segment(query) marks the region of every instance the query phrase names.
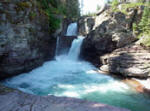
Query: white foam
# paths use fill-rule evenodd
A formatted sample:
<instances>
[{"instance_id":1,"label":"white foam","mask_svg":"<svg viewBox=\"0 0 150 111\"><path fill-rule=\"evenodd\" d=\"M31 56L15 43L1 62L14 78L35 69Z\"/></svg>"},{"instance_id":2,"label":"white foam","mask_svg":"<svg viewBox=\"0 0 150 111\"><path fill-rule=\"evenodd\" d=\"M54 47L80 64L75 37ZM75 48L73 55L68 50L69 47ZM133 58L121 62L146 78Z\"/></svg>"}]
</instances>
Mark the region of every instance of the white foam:
<instances>
[{"instance_id":1,"label":"white foam","mask_svg":"<svg viewBox=\"0 0 150 111\"><path fill-rule=\"evenodd\" d=\"M69 36L77 36L77 23L75 22L76 23L72 23L68 26L67 33L66 35Z\"/></svg>"}]
</instances>

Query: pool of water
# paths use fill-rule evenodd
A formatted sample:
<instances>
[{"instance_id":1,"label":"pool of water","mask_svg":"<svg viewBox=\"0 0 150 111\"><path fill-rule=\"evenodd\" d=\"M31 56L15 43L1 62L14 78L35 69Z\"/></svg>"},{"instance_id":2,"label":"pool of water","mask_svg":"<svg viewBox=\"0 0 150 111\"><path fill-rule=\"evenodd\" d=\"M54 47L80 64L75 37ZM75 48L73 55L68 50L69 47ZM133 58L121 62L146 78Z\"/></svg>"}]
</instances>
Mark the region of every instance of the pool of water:
<instances>
[{"instance_id":1,"label":"pool of water","mask_svg":"<svg viewBox=\"0 0 150 111\"><path fill-rule=\"evenodd\" d=\"M98 70L92 65L89 62L81 61L73 59L69 59L68 56L65 55L56 57L56 60L47 62L42 66L28 73L25 73L15 77L3 81L3 84L8 85L6 86L12 87L31 94L39 95L46 96L44 95L49 95L62 96L79 98L88 100L93 101L104 103L111 105L117 106L130 109L133 111L150 111L150 97L147 95L137 93L136 91L132 89L126 84L122 82L121 81L107 75L99 74L94 70Z\"/></svg>"}]
</instances>

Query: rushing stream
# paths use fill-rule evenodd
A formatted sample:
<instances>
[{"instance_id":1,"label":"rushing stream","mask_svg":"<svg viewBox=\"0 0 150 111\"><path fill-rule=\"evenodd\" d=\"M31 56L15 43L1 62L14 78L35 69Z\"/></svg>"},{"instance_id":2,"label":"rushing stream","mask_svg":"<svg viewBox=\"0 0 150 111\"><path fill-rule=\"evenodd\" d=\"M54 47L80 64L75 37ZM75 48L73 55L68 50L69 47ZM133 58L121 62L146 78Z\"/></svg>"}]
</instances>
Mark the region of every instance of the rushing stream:
<instances>
[{"instance_id":1,"label":"rushing stream","mask_svg":"<svg viewBox=\"0 0 150 111\"><path fill-rule=\"evenodd\" d=\"M133 111L150 111L150 98L146 95L137 93L137 92L129 87L129 86L122 82L109 76L97 73L96 70L97 70L93 65L88 62L79 60L78 57L80 52L80 48L83 40L83 37L79 37L73 41L69 53L65 55L55 56L56 60L51 61L47 62L42 66L28 73L25 73L7 80L2 83L10 87L16 88L25 92L38 95L48 95L63 96L72 97L90 100L93 101L100 102L116 106L127 108L132 110ZM69 27L71 30L72 31L72 28L70 28L75 26L75 24ZM71 32L67 32L70 33L66 35L70 35Z\"/></svg>"}]
</instances>

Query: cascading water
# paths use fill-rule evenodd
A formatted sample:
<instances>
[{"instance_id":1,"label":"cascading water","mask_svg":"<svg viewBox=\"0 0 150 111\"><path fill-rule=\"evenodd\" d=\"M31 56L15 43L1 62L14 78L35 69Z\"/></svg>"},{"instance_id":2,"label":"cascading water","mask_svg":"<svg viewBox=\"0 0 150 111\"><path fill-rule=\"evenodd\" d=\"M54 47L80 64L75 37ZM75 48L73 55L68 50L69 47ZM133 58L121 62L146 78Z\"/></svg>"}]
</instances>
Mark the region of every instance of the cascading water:
<instances>
[{"instance_id":1,"label":"cascading water","mask_svg":"<svg viewBox=\"0 0 150 111\"><path fill-rule=\"evenodd\" d=\"M80 61L77 59L80 52L80 47L82 43L83 39L82 37L78 37L78 38L74 40L70 49L69 53L65 55L61 55L56 57L56 60L47 62L42 66L28 73L25 73L21 75L14 77L3 82L3 84L4 84L10 87L16 88L25 92L38 95L49 95L73 97L95 101L117 106L131 109L133 111L150 111L149 104L150 106L150 99L144 95L143 94L139 94L124 83L109 76L100 74L95 71L96 70L97 70L94 66L89 63L84 61ZM68 29L69 36L71 31L72 30L74 29L69 29L71 26ZM74 30L72 34L76 34Z\"/></svg>"},{"instance_id":2,"label":"cascading water","mask_svg":"<svg viewBox=\"0 0 150 111\"><path fill-rule=\"evenodd\" d=\"M56 48L55 55L56 57L58 53L59 41L59 37L57 37Z\"/></svg>"},{"instance_id":3,"label":"cascading water","mask_svg":"<svg viewBox=\"0 0 150 111\"><path fill-rule=\"evenodd\" d=\"M77 60L80 53L80 51L83 39L85 39L81 36L78 36L78 38L74 40L68 54L68 59L75 60Z\"/></svg>"},{"instance_id":4,"label":"cascading water","mask_svg":"<svg viewBox=\"0 0 150 111\"><path fill-rule=\"evenodd\" d=\"M77 23L72 23L68 26L67 33L66 35L69 36L77 36Z\"/></svg>"}]
</instances>

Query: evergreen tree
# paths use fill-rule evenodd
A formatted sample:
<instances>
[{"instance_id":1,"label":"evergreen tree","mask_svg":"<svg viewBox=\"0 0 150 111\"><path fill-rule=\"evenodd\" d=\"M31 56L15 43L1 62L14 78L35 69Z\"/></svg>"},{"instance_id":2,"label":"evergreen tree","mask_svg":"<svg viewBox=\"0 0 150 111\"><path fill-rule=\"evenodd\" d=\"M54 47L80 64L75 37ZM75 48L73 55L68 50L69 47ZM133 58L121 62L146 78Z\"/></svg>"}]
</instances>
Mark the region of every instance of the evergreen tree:
<instances>
[{"instance_id":1,"label":"evergreen tree","mask_svg":"<svg viewBox=\"0 0 150 111\"><path fill-rule=\"evenodd\" d=\"M140 31L143 33L149 33L150 31L150 9L147 5L144 9L143 15L140 23L139 24Z\"/></svg>"}]
</instances>

